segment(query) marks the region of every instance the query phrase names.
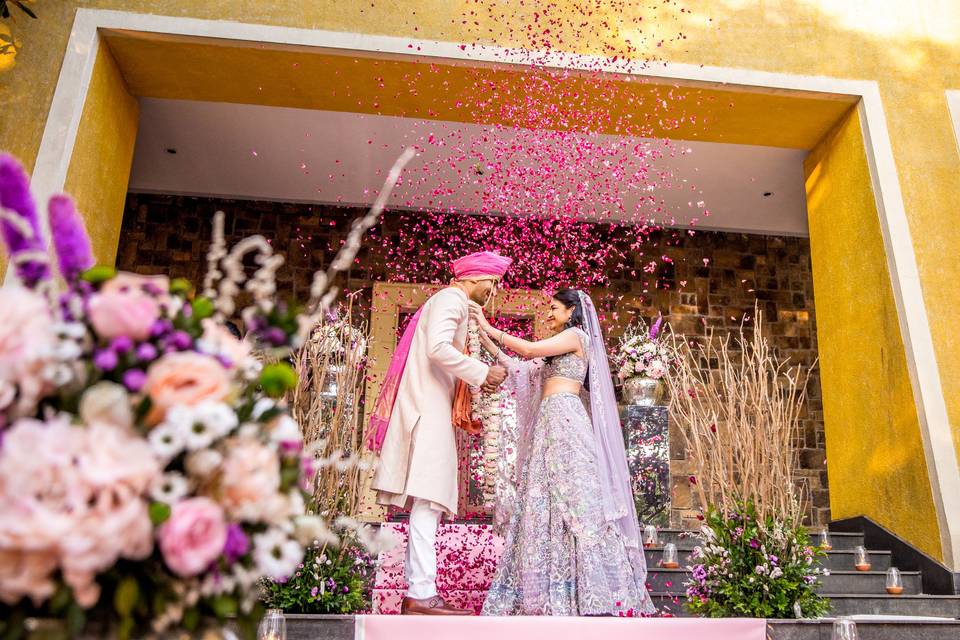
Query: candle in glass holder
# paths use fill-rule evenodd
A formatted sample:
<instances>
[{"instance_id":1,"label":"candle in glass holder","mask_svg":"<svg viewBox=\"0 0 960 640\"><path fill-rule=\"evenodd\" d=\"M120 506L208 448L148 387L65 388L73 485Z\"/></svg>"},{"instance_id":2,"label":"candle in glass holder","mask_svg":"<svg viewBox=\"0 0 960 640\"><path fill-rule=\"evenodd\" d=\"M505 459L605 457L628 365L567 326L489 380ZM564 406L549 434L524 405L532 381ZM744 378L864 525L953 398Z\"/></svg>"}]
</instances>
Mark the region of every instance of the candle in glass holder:
<instances>
[{"instance_id":1,"label":"candle in glass holder","mask_svg":"<svg viewBox=\"0 0 960 640\"><path fill-rule=\"evenodd\" d=\"M826 551L829 551L833 549L833 546L827 529L823 528L820 532L819 537L819 544L820 548Z\"/></svg>"},{"instance_id":2,"label":"candle in glass holder","mask_svg":"<svg viewBox=\"0 0 960 640\"><path fill-rule=\"evenodd\" d=\"M660 564L663 568L672 569L679 568L679 563L676 545L673 543L669 543L663 546L663 557Z\"/></svg>"},{"instance_id":3,"label":"candle in glass holder","mask_svg":"<svg viewBox=\"0 0 960 640\"><path fill-rule=\"evenodd\" d=\"M261 620L257 632L257 640L286 640L286 633L285 618L281 609L269 609Z\"/></svg>"},{"instance_id":4,"label":"candle in glass holder","mask_svg":"<svg viewBox=\"0 0 960 640\"><path fill-rule=\"evenodd\" d=\"M652 525L648 525L644 527L643 542L645 548L655 548L658 544L658 535L656 527Z\"/></svg>"},{"instance_id":5,"label":"candle in glass holder","mask_svg":"<svg viewBox=\"0 0 960 640\"><path fill-rule=\"evenodd\" d=\"M859 640L856 623L851 618L841 617L834 621L832 632L832 640Z\"/></svg>"},{"instance_id":6,"label":"candle in glass holder","mask_svg":"<svg viewBox=\"0 0 960 640\"><path fill-rule=\"evenodd\" d=\"M901 595L904 590L901 573L897 568L893 567L886 572L886 590L889 595Z\"/></svg>"},{"instance_id":7,"label":"candle in glass holder","mask_svg":"<svg viewBox=\"0 0 960 640\"><path fill-rule=\"evenodd\" d=\"M869 556L866 550L863 546L857 546L855 552L855 568L859 571L869 571L871 567L871 564L869 560Z\"/></svg>"}]
</instances>

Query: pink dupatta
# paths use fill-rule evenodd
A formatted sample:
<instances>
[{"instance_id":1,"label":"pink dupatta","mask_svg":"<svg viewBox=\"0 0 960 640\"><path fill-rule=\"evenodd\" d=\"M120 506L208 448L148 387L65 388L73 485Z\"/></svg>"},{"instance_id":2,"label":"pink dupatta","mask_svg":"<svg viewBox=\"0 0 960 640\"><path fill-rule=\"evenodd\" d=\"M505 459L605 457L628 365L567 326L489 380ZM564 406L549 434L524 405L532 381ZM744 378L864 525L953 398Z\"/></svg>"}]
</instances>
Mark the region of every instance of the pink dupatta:
<instances>
[{"instance_id":1,"label":"pink dupatta","mask_svg":"<svg viewBox=\"0 0 960 640\"><path fill-rule=\"evenodd\" d=\"M409 321L395 350L375 404L370 420L366 444L369 449L376 452L381 450L386 434L402 377L406 364L412 341L422 310L422 306Z\"/></svg>"}]
</instances>

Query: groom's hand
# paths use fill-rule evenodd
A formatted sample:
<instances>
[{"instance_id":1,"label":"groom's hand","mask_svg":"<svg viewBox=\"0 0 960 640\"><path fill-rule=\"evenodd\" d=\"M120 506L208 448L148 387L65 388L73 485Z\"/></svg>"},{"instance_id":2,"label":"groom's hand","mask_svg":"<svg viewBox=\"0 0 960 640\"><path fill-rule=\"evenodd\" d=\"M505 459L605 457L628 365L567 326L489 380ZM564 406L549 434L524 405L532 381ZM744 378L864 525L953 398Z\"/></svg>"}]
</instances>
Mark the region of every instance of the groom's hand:
<instances>
[{"instance_id":1,"label":"groom's hand","mask_svg":"<svg viewBox=\"0 0 960 640\"><path fill-rule=\"evenodd\" d=\"M503 383L507 376L507 373L505 368L499 365L495 365L490 367L485 381L481 388L486 392L490 392L494 391Z\"/></svg>"}]
</instances>

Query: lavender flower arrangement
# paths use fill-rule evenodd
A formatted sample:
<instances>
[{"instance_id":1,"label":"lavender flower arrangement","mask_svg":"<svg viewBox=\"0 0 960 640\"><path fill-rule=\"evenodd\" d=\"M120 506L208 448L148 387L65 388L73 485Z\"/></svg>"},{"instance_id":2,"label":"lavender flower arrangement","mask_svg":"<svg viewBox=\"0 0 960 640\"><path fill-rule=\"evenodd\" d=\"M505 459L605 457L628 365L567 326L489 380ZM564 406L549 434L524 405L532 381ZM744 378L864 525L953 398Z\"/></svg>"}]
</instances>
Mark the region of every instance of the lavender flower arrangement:
<instances>
[{"instance_id":1,"label":"lavender flower arrangement","mask_svg":"<svg viewBox=\"0 0 960 640\"><path fill-rule=\"evenodd\" d=\"M614 359L618 366L618 378L623 381L636 377L645 377L655 379L663 378L669 372L669 368L676 360L676 355L668 343L660 340L664 323L663 316L658 316L648 329L642 321L628 327L622 336Z\"/></svg>"}]
</instances>

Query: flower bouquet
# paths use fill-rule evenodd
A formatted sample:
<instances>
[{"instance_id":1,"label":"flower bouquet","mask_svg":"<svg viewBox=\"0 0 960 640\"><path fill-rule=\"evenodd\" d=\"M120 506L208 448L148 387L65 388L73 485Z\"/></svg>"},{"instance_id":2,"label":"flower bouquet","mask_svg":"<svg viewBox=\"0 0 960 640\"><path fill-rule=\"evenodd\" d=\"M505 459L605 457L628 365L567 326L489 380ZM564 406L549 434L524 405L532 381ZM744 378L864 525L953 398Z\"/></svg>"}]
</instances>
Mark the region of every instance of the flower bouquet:
<instances>
[{"instance_id":1,"label":"flower bouquet","mask_svg":"<svg viewBox=\"0 0 960 640\"><path fill-rule=\"evenodd\" d=\"M315 276L310 315L275 301L275 272L282 262L263 237L246 238L230 251L224 246L222 212L216 216L203 293L196 294L189 283L160 276L144 277L93 266L89 240L70 198L55 195L49 202L49 228L62 282L55 280L26 174L12 158L0 155L0 227L19 285L0 289L0 634L21 635L29 618L51 618L64 622L67 635L86 633L124 638L184 630L191 632L234 618L240 630L251 636L260 612L258 584L263 577L284 578L295 574L307 544L331 533L321 518L305 514L304 497L312 492L313 452L303 450L300 430L279 401L296 383L296 375L283 358L298 345L335 294L330 271ZM241 314L248 332L245 340L238 340L224 327L242 290L254 300ZM356 253L359 235L370 227L366 218L353 229L345 251ZM252 252L257 269L248 280L242 259ZM267 351L274 364L262 365L253 350ZM390 173L394 183L402 163Z\"/></svg>"},{"instance_id":2,"label":"flower bouquet","mask_svg":"<svg viewBox=\"0 0 960 640\"><path fill-rule=\"evenodd\" d=\"M625 396L628 403L646 406L658 404L664 390L661 381L667 374L670 366L676 359L673 349L667 342L661 341L663 319L661 315L648 329L643 323L629 326L621 338L614 360L618 367L618 377L623 386Z\"/></svg>"}]
</instances>

